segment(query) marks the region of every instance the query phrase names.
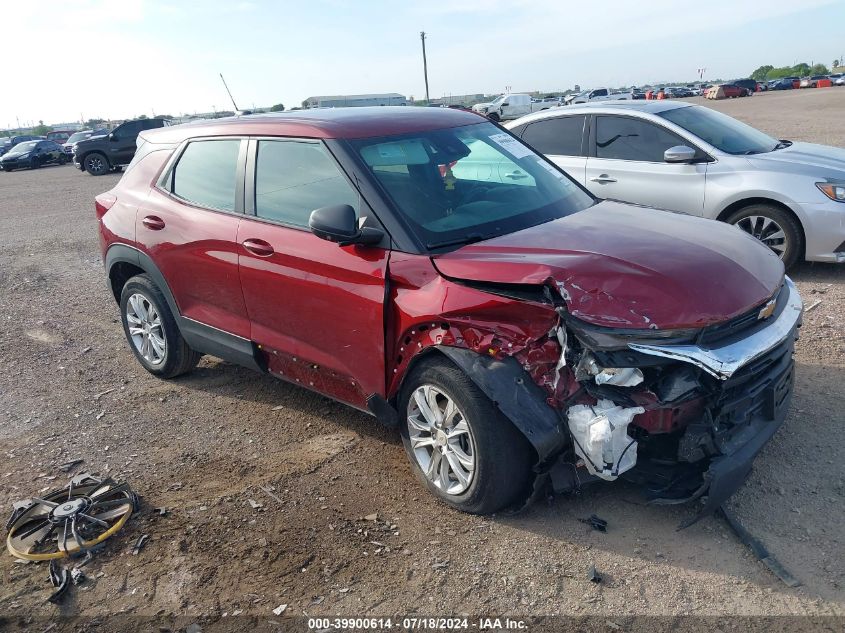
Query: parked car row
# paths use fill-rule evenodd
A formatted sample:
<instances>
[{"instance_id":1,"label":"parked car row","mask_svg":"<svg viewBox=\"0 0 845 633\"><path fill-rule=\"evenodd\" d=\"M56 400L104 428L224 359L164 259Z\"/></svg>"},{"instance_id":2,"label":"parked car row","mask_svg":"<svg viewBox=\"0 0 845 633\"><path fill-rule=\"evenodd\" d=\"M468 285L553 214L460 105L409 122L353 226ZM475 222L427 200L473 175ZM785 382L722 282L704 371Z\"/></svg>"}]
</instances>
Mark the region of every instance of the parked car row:
<instances>
[{"instance_id":1,"label":"parked car row","mask_svg":"<svg viewBox=\"0 0 845 633\"><path fill-rule=\"evenodd\" d=\"M670 101L625 100L552 108L500 126L469 112L446 108L347 108L232 119L141 132L137 156L117 185L94 200L105 271L130 351L144 369L164 380L191 371L205 352L291 382L367 412L399 430L413 471L435 497L465 512L490 513L542 497L546 489L570 493L591 482L627 479L667 504L707 497L696 518L714 511L743 484L756 457L787 416L794 382L793 349L802 313L801 299L780 258L837 259L835 239L845 243L845 192L834 183L845 174L842 156L823 148L776 140L708 109ZM729 218L750 233L694 215L712 217L710 199L719 197ZM800 221L805 235L792 242L787 232ZM684 211L669 214L641 203Z\"/></svg>"},{"instance_id":2,"label":"parked car row","mask_svg":"<svg viewBox=\"0 0 845 633\"><path fill-rule=\"evenodd\" d=\"M28 140L15 145L0 157L0 169L6 172L10 172L16 169L34 169L50 164L57 164L61 165L67 163L69 159L61 146L51 140Z\"/></svg>"},{"instance_id":3,"label":"parked car row","mask_svg":"<svg viewBox=\"0 0 845 633\"><path fill-rule=\"evenodd\" d=\"M28 135L0 138L0 156L10 155L10 160L0 160L0 168L6 171L22 168L33 168L48 164L64 164L72 160L77 168L92 175L103 175L129 164L135 155L137 138L140 132L169 125L169 120L161 118L128 120L111 131L104 129L70 132L56 131L47 134L62 143L42 137Z\"/></svg>"},{"instance_id":4,"label":"parked car row","mask_svg":"<svg viewBox=\"0 0 845 633\"><path fill-rule=\"evenodd\" d=\"M0 137L0 156L4 155L17 145L21 143L36 140L44 140L45 137L30 135L14 135L16 136Z\"/></svg>"},{"instance_id":5,"label":"parked car row","mask_svg":"<svg viewBox=\"0 0 845 633\"><path fill-rule=\"evenodd\" d=\"M100 134L93 132L87 138L79 139L71 147L74 166L95 176L103 175L130 163L135 154L137 138L140 132L163 127L169 123L165 118L148 118L127 121L119 125L112 131L104 134Z\"/></svg>"}]
</instances>

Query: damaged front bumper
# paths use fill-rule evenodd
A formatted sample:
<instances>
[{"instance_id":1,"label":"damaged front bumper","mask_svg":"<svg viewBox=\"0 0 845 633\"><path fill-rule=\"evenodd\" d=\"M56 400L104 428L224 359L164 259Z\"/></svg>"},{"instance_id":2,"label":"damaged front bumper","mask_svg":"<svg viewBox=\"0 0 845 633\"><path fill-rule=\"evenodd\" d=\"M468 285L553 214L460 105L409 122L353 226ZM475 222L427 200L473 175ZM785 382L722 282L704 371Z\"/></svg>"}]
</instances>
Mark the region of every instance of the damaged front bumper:
<instances>
[{"instance_id":1,"label":"damaged front bumper","mask_svg":"<svg viewBox=\"0 0 845 633\"><path fill-rule=\"evenodd\" d=\"M777 311L767 318L773 321L749 335L735 337L731 340L721 342L717 346L695 345L653 345L630 343L628 348L642 353L691 363L703 369L715 377L724 380L728 379L740 368L774 348L793 332L800 323L802 312L802 300L793 282L787 277L784 282L784 290L787 295L781 305L773 304L773 309ZM762 308L757 318L762 321L765 317L766 306Z\"/></svg>"},{"instance_id":2,"label":"damaged front bumper","mask_svg":"<svg viewBox=\"0 0 845 633\"><path fill-rule=\"evenodd\" d=\"M649 501L658 504L675 504L706 498L700 512L681 527L686 526L711 513L740 488L750 473L754 459L783 423L790 405L794 381L793 350L802 316L802 301L795 285L786 277L782 290L773 302L744 317L746 325L707 337L705 332L692 343L675 344L627 343L629 349L644 355L663 365L659 371L666 377L687 376L676 383L690 390L670 403L655 386L658 381L627 389L617 389L619 405L627 398L629 407L643 404L645 396L657 393L651 414L700 402L697 412L673 429L648 425L648 414L635 416L628 432L639 441L636 466L619 476L644 486ZM552 480L557 490L571 489L603 475L589 461L589 456L583 462L590 474L583 478L571 465L551 469ZM595 392L597 387L582 377L580 384ZM584 355L591 359L592 350L585 350ZM584 450L575 450L579 457L584 457ZM567 413L571 415L578 407L570 407Z\"/></svg>"}]
</instances>

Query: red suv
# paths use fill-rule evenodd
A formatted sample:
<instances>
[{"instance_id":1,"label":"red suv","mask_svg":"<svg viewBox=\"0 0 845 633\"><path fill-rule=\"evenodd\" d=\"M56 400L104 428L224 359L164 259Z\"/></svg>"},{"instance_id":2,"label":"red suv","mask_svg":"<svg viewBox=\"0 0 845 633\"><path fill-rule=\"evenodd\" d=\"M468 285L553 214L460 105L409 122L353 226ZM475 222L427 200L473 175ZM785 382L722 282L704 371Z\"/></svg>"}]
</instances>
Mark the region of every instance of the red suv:
<instances>
[{"instance_id":1,"label":"red suv","mask_svg":"<svg viewBox=\"0 0 845 633\"><path fill-rule=\"evenodd\" d=\"M713 510L742 484L756 455L785 419L793 384L793 349L802 309L800 297L778 258L757 240L722 223L597 199L511 133L475 114L451 109L383 107L308 111L220 120L142 132L135 157L116 188L96 197L104 263L131 350L148 372L169 379L192 369L202 354L212 354L322 393L399 427L414 472L433 494L457 509L485 514L522 502L550 486L558 492L574 490L588 482L625 478L642 484L650 498L674 503L709 495L701 515Z\"/></svg>"}]
</instances>

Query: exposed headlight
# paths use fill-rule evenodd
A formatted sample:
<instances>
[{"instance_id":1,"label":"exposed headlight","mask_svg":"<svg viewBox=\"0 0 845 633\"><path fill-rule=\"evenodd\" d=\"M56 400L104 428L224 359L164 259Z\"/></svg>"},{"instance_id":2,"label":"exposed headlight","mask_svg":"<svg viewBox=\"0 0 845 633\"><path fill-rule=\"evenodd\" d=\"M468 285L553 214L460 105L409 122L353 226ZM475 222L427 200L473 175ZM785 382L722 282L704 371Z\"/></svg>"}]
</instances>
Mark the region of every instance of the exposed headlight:
<instances>
[{"instance_id":1,"label":"exposed headlight","mask_svg":"<svg viewBox=\"0 0 845 633\"><path fill-rule=\"evenodd\" d=\"M835 201L840 202L845 202L845 184L837 184L825 182L823 183L816 183L816 185L826 196Z\"/></svg>"},{"instance_id":2,"label":"exposed headlight","mask_svg":"<svg viewBox=\"0 0 845 633\"><path fill-rule=\"evenodd\" d=\"M645 329L623 329L609 328L591 325L571 317L566 319L567 324L581 341L590 349L599 350L621 350L628 349L628 343L675 344L691 343L700 330L695 328L671 330Z\"/></svg>"}]
</instances>

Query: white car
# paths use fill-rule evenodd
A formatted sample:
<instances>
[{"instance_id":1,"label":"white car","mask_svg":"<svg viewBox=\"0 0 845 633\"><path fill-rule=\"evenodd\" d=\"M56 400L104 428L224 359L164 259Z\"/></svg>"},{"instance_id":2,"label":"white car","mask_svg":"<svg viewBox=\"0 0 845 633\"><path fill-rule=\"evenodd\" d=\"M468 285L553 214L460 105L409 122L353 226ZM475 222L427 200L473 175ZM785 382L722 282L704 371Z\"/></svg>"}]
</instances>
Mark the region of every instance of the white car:
<instances>
[{"instance_id":1,"label":"white car","mask_svg":"<svg viewBox=\"0 0 845 633\"><path fill-rule=\"evenodd\" d=\"M534 99L529 94L505 94L499 96L493 102L477 104L471 107L473 111L486 116L493 121L502 121L515 119L528 114L548 109L557 105L555 102Z\"/></svg>"},{"instance_id":2,"label":"white car","mask_svg":"<svg viewBox=\"0 0 845 633\"><path fill-rule=\"evenodd\" d=\"M788 267L800 260L845 263L845 150L828 146L775 139L730 117L706 107L671 101L631 101L566 107L525 117L505 125L510 131L550 159L599 198L613 199L725 221L737 226L763 241ZM678 244L679 249L695 248L695 244Z\"/></svg>"},{"instance_id":3,"label":"white car","mask_svg":"<svg viewBox=\"0 0 845 633\"><path fill-rule=\"evenodd\" d=\"M568 95L565 99L566 105L579 104L597 101L622 100L628 100L632 99L631 93L613 91L608 88L597 88L586 90L574 95Z\"/></svg>"}]
</instances>

